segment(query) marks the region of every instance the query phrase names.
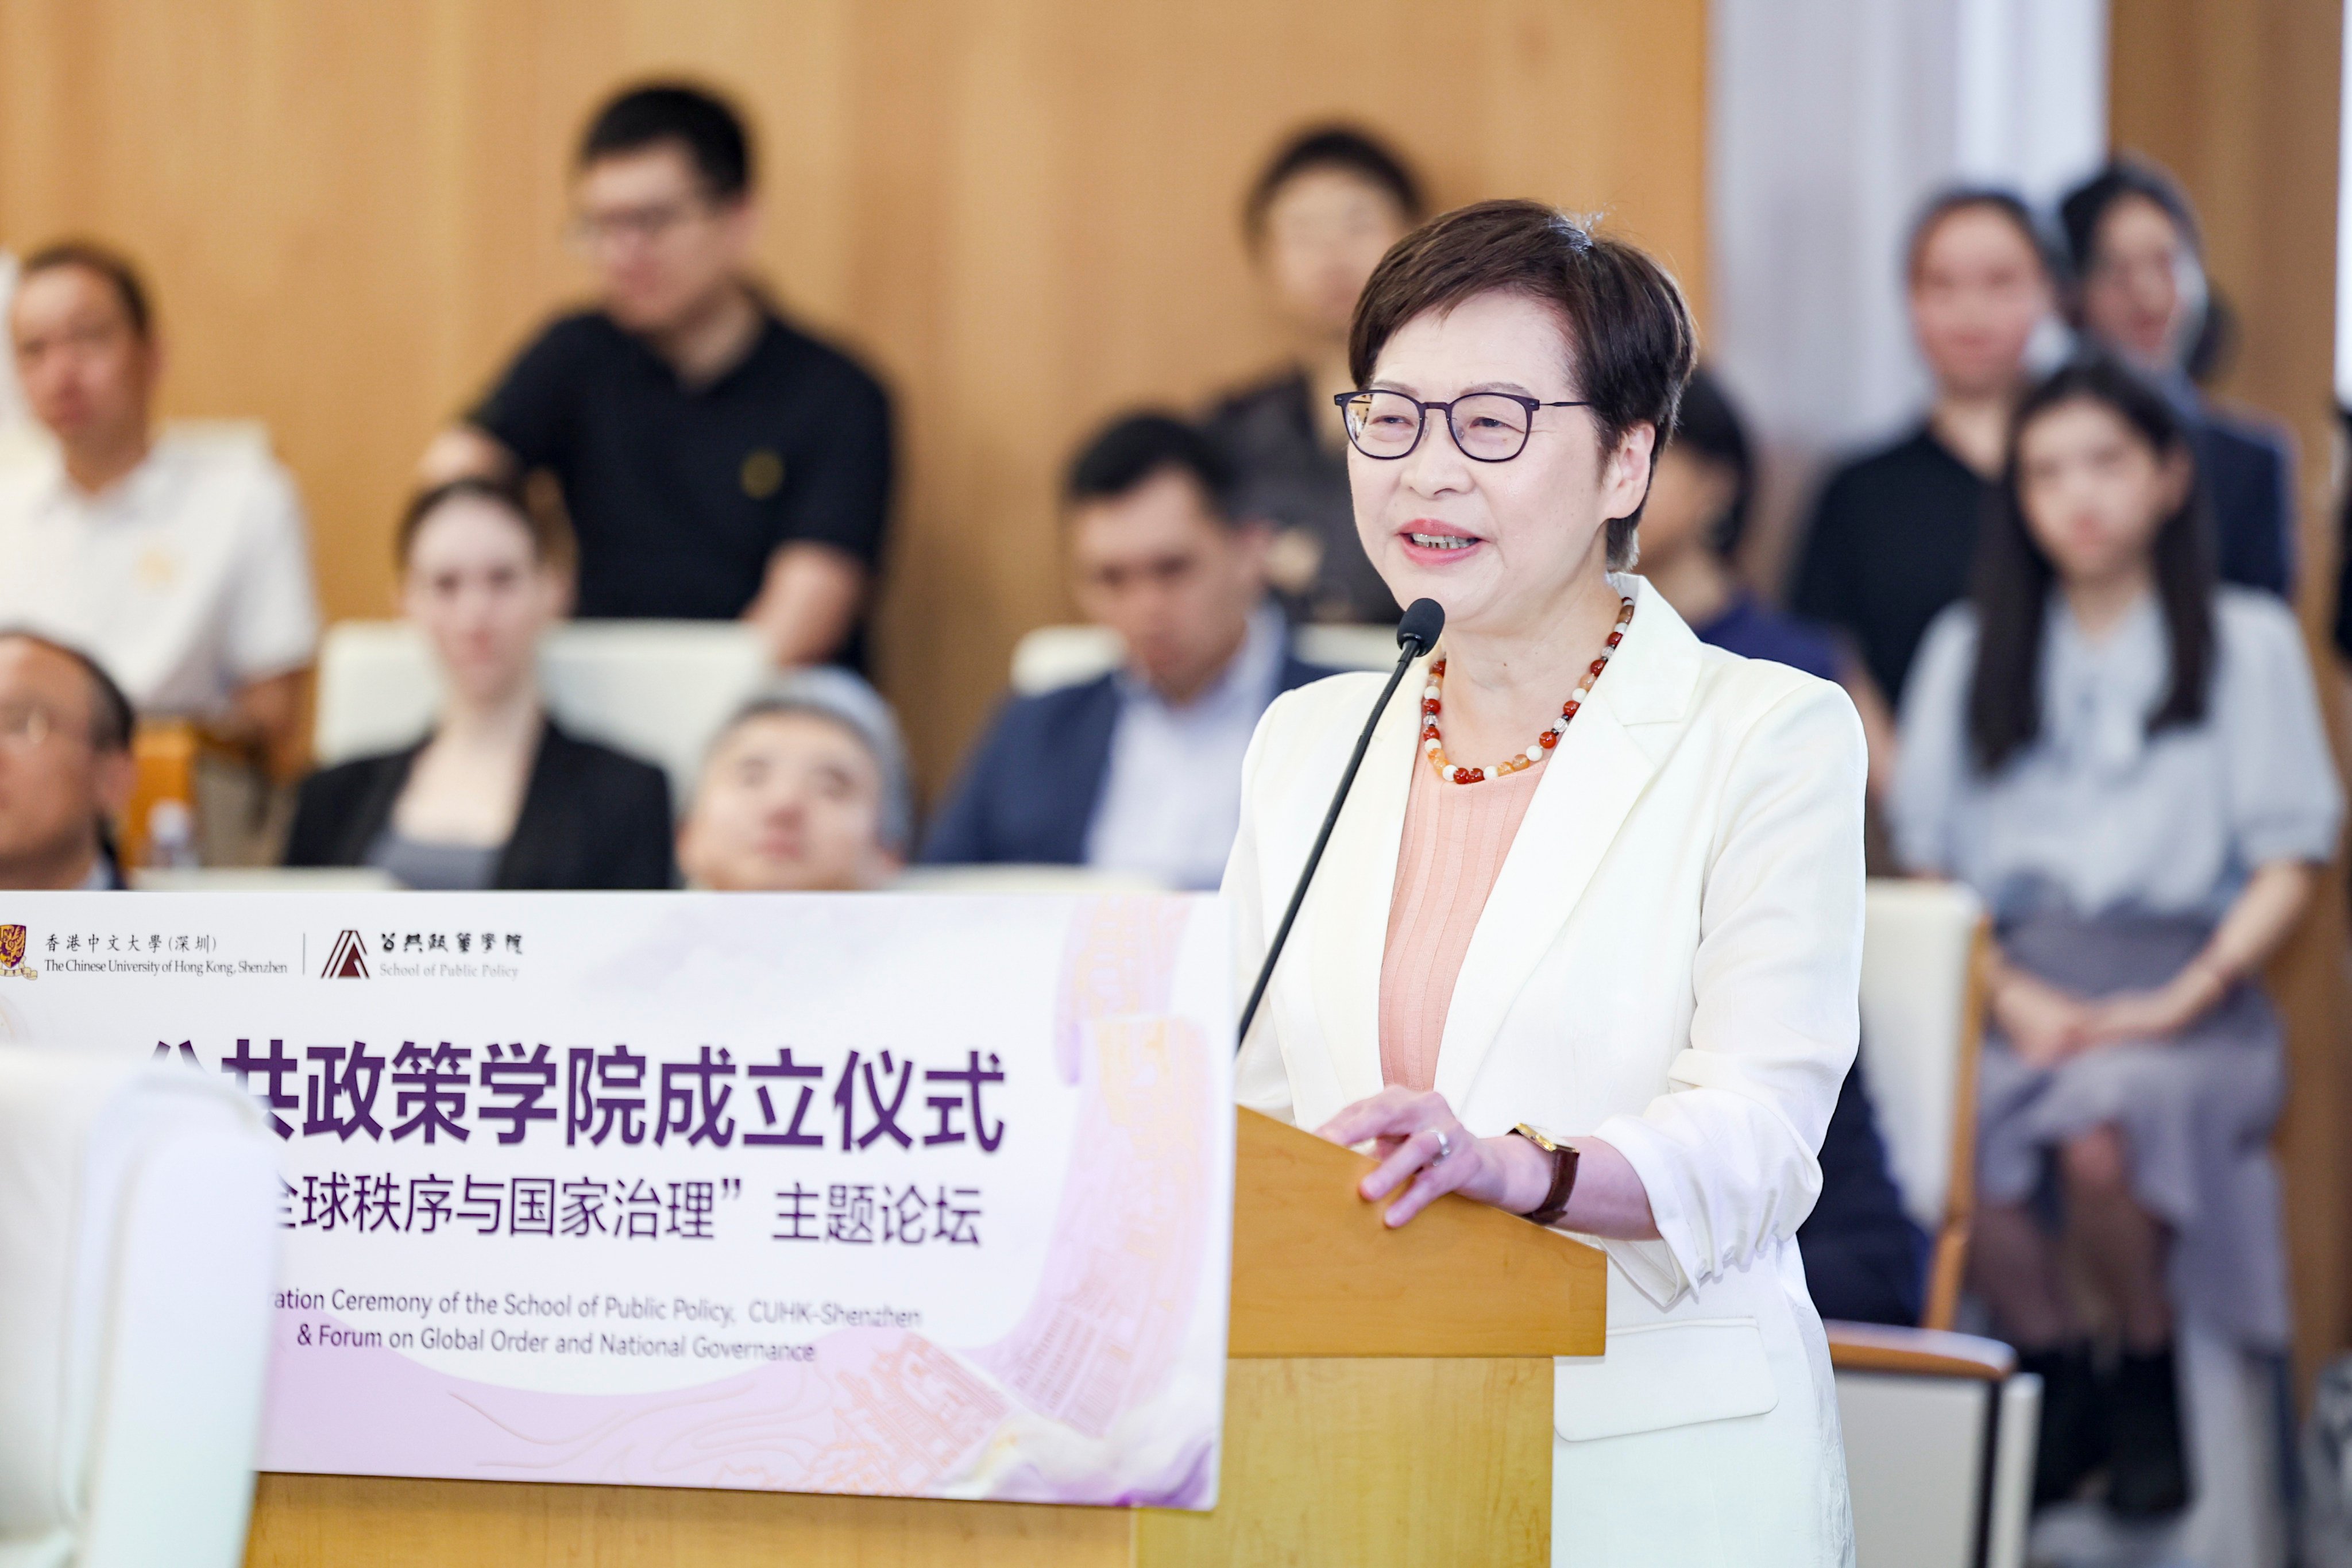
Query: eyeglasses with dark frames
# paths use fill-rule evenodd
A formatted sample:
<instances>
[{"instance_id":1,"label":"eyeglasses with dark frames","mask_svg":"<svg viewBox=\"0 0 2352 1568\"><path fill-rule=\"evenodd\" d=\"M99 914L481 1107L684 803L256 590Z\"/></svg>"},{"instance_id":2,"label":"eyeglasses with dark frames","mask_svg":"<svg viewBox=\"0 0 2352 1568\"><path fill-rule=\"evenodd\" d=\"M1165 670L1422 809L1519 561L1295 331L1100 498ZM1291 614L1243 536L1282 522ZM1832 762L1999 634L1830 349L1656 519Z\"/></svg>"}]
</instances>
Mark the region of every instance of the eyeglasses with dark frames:
<instances>
[{"instance_id":1,"label":"eyeglasses with dark frames","mask_svg":"<svg viewBox=\"0 0 2352 1568\"><path fill-rule=\"evenodd\" d=\"M1395 461L1413 452L1422 438L1429 411L1441 412L1458 448L1472 460L1493 463L1512 460L1527 447L1536 411L1541 408L1591 406L1586 400L1546 401L1516 394L1491 392L1472 394L1446 402L1423 402L1392 390L1362 390L1336 395L1333 401L1342 413L1350 443L1367 458Z\"/></svg>"}]
</instances>

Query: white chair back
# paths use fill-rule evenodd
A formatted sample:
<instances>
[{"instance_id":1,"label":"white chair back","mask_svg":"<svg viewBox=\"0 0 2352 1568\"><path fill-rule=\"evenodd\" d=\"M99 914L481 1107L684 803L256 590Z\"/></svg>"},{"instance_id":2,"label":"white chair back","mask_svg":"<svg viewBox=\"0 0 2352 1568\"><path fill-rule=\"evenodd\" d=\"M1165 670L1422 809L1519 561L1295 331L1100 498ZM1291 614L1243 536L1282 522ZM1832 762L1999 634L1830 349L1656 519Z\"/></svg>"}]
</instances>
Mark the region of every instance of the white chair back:
<instances>
[{"instance_id":1,"label":"white chair back","mask_svg":"<svg viewBox=\"0 0 2352 1568\"><path fill-rule=\"evenodd\" d=\"M1948 1327L1972 1202L1975 1064L1982 1020L1975 967L1985 912L1975 894L1956 883L1874 879L1868 884L1860 997L1863 1058L1872 1101L1895 1184L1911 1217L1937 1240L1935 1272L1930 1281L1928 1327Z\"/></svg>"},{"instance_id":2,"label":"white chair back","mask_svg":"<svg viewBox=\"0 0 2352 1568\"><path fill-rule=\"evenodd\" d=\"M1026 696L1096 679L1118 666L1124 653L1118 637L1108 628L1087 625L1058 625L1036 628L1024 635L1016 645L1012 658L1011 682L1015 694ZM1297 658L1333 669L1390 669L1400 653L1393 626L1382 625L1304 625L1293 629L1293 646Z\"/></svg>"},{"instance_id":3,"label":"white chair back","mask_svg":"<svg viewBox=\"0 0 2352 1568\"><path fill-rule=\"evenodd\" d=\"M0 1380L0 1562L41 1568L230 1568L243 1560L274 1311L278 1247L276 1151L251 1100L223 1079L178 1068L95 1065L66 1051L0 1047L0 1333L12 1374Z\"/></svg>"},{"instance_id":4,"label":"white chair back","mask_svg":"<svg viewBox=\"0 0 2352 1568\"><path fill-rule=\"evenodd\" d=\"M560 722L579 734L659 764L669 775L674 807L683 812L709 744L729 715L772 675L757 634L735 622L611 621L569 623L551 630L541 646L541 666L550 707ZM425 734L441 702L441 681L421 633L404 622L342 622L329 629L320 648L313 748L320 766L413 743Z\"/></svg>"}]
</instances>

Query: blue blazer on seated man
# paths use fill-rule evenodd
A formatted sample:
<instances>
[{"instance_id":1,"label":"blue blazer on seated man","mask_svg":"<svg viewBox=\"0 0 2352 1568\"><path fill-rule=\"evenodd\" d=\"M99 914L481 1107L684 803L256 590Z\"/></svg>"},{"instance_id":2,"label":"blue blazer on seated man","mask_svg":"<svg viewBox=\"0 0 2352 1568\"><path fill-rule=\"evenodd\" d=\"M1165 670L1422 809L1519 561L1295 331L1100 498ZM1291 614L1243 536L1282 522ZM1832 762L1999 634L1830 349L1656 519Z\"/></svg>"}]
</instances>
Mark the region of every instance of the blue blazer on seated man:
<instances>
[{"instance_id":1,"label":"blue blazer on seated man","mask_svg":"<svg viewBox=\"0 0 2352 1568\"><path fill-rule=\"evenodd\" d=\"M1276 694L1332 673L1293 658L1286 625L1266 593L1267 528L1231 514L1229 468L1222 453L1196 428L1170 416L1144 413L1114 423L1078 455L1067 479L1066 507L1074 595L1087 619L1118 632L1126 650L1122 668L1093 680L1006 702L969 759L919 857L928 864L1011 863L1084 864L1145 876L1179 888L1216 886L1239 818L1242 761L1259 717Z\"/></svg>"}]
</instances>

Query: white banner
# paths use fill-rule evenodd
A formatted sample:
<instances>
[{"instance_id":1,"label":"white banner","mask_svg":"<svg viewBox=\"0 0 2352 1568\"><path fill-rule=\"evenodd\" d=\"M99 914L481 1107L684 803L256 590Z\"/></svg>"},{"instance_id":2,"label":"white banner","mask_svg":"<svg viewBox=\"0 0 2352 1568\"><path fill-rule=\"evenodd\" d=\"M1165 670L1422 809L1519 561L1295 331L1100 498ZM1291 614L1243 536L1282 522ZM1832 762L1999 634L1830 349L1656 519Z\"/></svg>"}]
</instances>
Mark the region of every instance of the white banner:
<instances>
[{"instance_id":1,"label":"white banner","mask_svg":"<svg viewBox=\"0 0 2352 1568\"><path fill-rule=\"evenodd\" d=\"M283 1142L285 1265L262 1468L298 1471L717 1487L1212 1508L1222 1418L1232 1198L1232 990L1227 931L1213 899L628 894L4 894L0 899L0 1040L145 1058L233 1077L257 1097Z\"/></svg>"}]
</instances>

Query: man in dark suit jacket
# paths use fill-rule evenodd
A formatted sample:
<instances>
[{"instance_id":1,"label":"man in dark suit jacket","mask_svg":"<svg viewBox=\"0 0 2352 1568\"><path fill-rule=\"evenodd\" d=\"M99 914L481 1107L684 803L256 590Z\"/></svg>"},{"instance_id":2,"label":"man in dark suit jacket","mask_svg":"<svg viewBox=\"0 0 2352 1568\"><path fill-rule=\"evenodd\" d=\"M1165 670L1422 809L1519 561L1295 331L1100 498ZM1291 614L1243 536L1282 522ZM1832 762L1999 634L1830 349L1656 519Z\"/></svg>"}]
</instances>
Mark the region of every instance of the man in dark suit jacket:
<instances>
[{"instance_id":1,"label":"man in dark suit jacket","mask_svg":"<svg viewBox=\"0 0 2352 1568\"><path fill-rule=\"evenodd\" d=\"M1220 450L1195 427L1167 415L1141 414L1117 422L1087 447L1071 468L1066 499L1074 594L1087 619L1118 633L1126 651L1122 668L1090 681L1007 701L974 752L934 825L920 858L929 864L1014 862L1082 864L1136 873L1181 888L1215 885L1238 821L1241 761L1260 714L1277 694L1330 673L1292 658L1286 626L1266 594L1267 527L1230 510L1231 469Z\"/></svg>"}]
</instances>

